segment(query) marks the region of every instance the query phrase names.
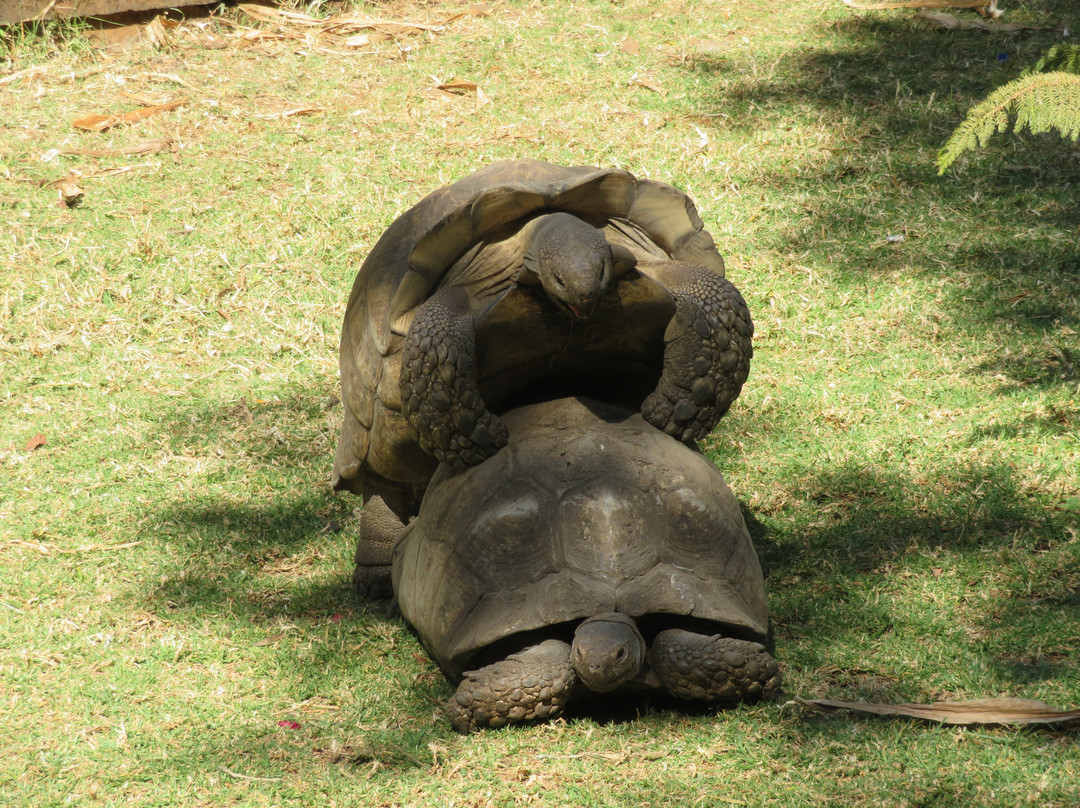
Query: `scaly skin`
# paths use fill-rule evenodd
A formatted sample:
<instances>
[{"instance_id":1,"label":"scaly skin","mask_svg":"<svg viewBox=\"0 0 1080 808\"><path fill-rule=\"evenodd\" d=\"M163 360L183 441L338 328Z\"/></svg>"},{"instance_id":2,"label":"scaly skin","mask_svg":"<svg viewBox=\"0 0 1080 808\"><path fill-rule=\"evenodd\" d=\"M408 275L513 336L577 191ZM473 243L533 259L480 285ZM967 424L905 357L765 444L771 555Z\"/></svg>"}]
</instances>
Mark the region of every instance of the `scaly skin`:
<instances>
[{"instance_id":1,"label":"scaly skin","mask_svg":"<svg viewBox=\"0 0 1080 808\"><path fill-rule=\"evenodd\" d=\"M663 371L657 389L648 396L641 409L643 417L654 426L688 444L707 436L737 398L748 375L752 349L753 326L747 306L737 289L726 279L702 267L673 260L647 272L669 289L676 302L676 314L667 329Z\"/></svg>"},{"instance_id":2,"label":"scaly skin","mask_svg":"<svg viewBox=\"0 0 1080 808\"><path fill-rule=\"evenodd\" d=\"M670 629L658 633L648 654L652 670L671 694L681 699L728 705L778 696L782 677L777 663L761 644L714 635L708 636L678 629Z\"/></svg>"},{"instance_id":3,"label":"scaly skin","mask_svg":"<svg viewBox=\"0 0 1080 808\"><path fill-rule=\"evenodd\" d=\"M676 313L667 329L662 375L655 391L648 396L640 409L645 420L688 445L707 436L737 398L747 377L752 353L753 326L746 303L733 284L714 272L685 262L672 261L650 267L648 273L669 290L676 301ZM403 413L415 430L421 447L435 458L461 469L472 466L495 454L507 442L507 432L500 419L486 408L477 387L475 335L466 291L457 287L444 287L418 308L404 344L401 375ZM589 313L596 304L579 302ZM589 245L585 255L593 255L595 245Z\"/></svg>"},{"instance_id":4,"label":"scaly skin","mask_svg":"<svg viewBox=\"0 0 1080 808\"><path fill-rule=\"evenodd\" d=\"M489 411L482 400L477 385L475 334L469 295L461 286L445 286L417 308L403 348L401 382L403 413L417 433L421 448L440 461L462 468L478 464L504 446L508 435L500 419ZM632 268L636 259L627 249L609 244L600 231L569 213L557 212L535 218L520 234L527 241L517 279L521 283L540 283L550 301L570 320L585 320L592 316L619 276Z\"/></svg>"},{"instance_id":5,"label":"scaly skin","mask_svg":"<svg viewBox=\"0 0 1080 808\"><path fill-rule=\"evenodd\" d=\"M475 337L465 292L461 288L445 287L418 308L407 335L403 351L401 382L403 413L417 433L420 446L438 460L462 468L478 464L505 445L508 437L507 430L498 417L487 410L477 387L475 363Z\"/></svg>"},{"instance_id":6,"label":"scaly skin","mask_svg":"<svg viewBox=\"0 0 1080 808\"><path fill-rule=\"evenodd\" d=\"M593 692L602 693L610 692L639 674L646 656L646 645L634 620L628 616L616 613L606 613L584 620L575 631L571 653L571 662L582 684Z\"/></svg>"},{"instance_id":7,"label":"scaly skin","mask_svg":"<svg viewBox=\"0 0 1080 808\"><path fill-rule=\"evenodd\" d=\"M360 533L354 558L355 567L352 580L354 591L360 598L372 600L392 597L391 566L393 549L405 526L379 494L369 494L364 497L361 515Z\"/></svg>"},{"instance_id":8,"label":"scaly skin","mask_svg":"<svg viewBox=\"0 0 1080 808\"><path fill-rule=\"evenodd\" d=\"M454 729L465 734L485 727L497 728L510 723L522 723L554 718L562 712L576 681L575 673L570 661L570 645L562 641L551 639L475 671L467 672L447 707Z\"/></svg>"}]
</instances>

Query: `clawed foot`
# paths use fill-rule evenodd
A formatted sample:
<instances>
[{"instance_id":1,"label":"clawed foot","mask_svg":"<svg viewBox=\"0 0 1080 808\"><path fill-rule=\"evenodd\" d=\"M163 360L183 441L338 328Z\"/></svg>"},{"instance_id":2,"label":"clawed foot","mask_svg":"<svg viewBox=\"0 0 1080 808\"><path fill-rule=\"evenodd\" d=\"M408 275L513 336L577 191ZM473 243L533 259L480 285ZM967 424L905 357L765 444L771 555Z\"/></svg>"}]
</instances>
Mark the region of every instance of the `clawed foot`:
<instances>
[{"instance_id":1,"label":"clawed foot","mask_svg":"<svg viewBox=\"0 0 1080 808\"><path fill-rule=\"evenodd\" d=\"M405 527L404 522L387 503L387 498L393 495L370 492L365 495L360 521L360 532L354 557L355 567L352 580L354 591L358 597L368 600L392 598L391 565L393 549L400 539ZM399 502L399 507L405 506Z\"/></svg>"},{"instance_id":2,"label":"clawed foot","mask_svg":"<svg viewBox=\"0 0 1080 808\"><path fill-rule=\"evenodd\" d=\"M391 598L393 594L391 566L369 566L357 565L354 569L352 580L353 589L358 598L365 600L379 600Z\"/></svg>"},{"instance_id":3,"label":"clawed foot","mask_svg":"<svg viewBox=\"0 0 1080 808\"><path fill-rule=\"evenodd\" d=\"M678 629L669 629L657 635L650 650L650 663L652 670L671 694L682 699L732 705L740 702L775 697L780 692L781 675L776 661L761 644L714 635L708 636Z\"/></svg>"},{"instance_id":4,"label":"clawed foot","mask_svg":"<svg viewBox=\"0 0 1080 808\"><path fill-rule=\"evenodd\" d=\"M752 349L753 326L747 306L737 289L726 279L703 268L671 261L657 276L669 288L676 300L676 314L667 329L663 372L657 388L640 408L646 421L683 442L691 443L708 435L737 398L748 375Z\"/></svg>"},{"instance_id":5,"label":"clawed foot","mask_svg":"<svg viewBox=\"0 0 1080 808\"><path fill-rule=\"evenodd\" d=\"M486 727L496 728L511 723L519 723L553 718L562 712L576 679L570 660L570 645L558 640L548 640L521 652L510 655L506 659L467 673L447 707L454 728L462 734Z\"/></svg>"},{"instance_id":6,"label":"clawed foot","mask_svg":"<svg viewBox=\"0 0 1080 808\"><path fill-rule=\"evenodd\" d=\"M420 446L438 460L460 468L472 466L495 454L507 441L509 435L501 420L487 409L480 395L475 376L475 336L466 304L460 300L461 290L447 289L434 296L419 308L406 338L401 371L402 408L405 416L417 432Z\"/></svg>"}]
</instances>

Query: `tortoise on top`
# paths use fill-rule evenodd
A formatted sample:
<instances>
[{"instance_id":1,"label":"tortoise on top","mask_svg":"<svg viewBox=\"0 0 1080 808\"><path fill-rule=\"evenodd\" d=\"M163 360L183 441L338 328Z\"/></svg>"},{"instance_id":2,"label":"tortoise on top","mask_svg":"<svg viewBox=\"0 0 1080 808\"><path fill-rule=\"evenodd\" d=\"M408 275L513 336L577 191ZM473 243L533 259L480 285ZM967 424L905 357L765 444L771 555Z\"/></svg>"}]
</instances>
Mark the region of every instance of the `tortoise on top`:
<instances>
[{"instance_id":1,"label":"tortoise on top","mask_svg":"<svg viewBox=\"0 0 1080 808\"><path fill-rule=\"evenodd\" d=\"M441 465L430 483L417 518L405 528L393 555L393 583L401 613L415 628L424 646L458 688L447 707L459 731L555 717L573 698L595 698L595 693L665 691L681 699L723 705L777 695L781 677L776 661L760 643L767 638L768 617L762 573L737 502L718 470L700 453L663 435L627 409L573 397L528 405L506 413L509 445L485 462L464 471Z\"/></svg>"},{"instance_id":2,"label":"tortoise on top","mask_svg":"<svg viewBox=\"0 0 1080 808\"><path fill-rule=\"evenodd\" d=\"M558 391L584 394L638 408L649 423L688 443L707 435L736 398L748 374L753 329L749 313L740 293L723 277L724 263L688 196L667 184L638 179L624 170L558 166L531 160L497 162L426 197L394 221L377 243L357 274L346 312L340 350L344 419L334 467L334 485L365 497L357 564L384 579L392 541L401 523L417 513L419 499L439 461L462 467L478 463L505 444L508 434L497 413L524 401Z\"/></svg>"}]
</instances>

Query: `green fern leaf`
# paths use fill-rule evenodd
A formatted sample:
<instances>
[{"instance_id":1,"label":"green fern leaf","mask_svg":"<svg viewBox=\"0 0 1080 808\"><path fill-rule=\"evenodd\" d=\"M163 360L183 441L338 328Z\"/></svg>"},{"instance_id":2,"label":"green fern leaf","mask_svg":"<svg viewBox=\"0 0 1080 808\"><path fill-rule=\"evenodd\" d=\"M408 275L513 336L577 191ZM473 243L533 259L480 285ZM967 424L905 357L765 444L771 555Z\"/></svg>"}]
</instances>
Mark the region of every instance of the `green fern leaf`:
<instances>
[{"instance_id":1,"label":"green fern leaf","mask_svg":"<svg viewBox=\"0 0 1080 808\"><path fill-rule=\"evenodd\" d=\"M1051 47L1035 65L1027 73L1064 72L1080 74L1080 44L1059 43Z\"/></svg>"},{"instance_id":2,"label":"green fern leaf","mask_svg":"<svg viewBox=\"0 0 1080 808\"><path fill-rule=\"evenodd\" d=\"M994 134L1007 131L1011 116L1016 115L1015 131L1027 128L1035 134L1055 130L1063 136L1076 140L1080 135L1080 75L1058 71L1047 73L1035 73L1021 77L998 88L984 100L970 109L967 115L938 154L936 162L941 175L962 153L984 146Z\"/></svg>"}]
</instances>

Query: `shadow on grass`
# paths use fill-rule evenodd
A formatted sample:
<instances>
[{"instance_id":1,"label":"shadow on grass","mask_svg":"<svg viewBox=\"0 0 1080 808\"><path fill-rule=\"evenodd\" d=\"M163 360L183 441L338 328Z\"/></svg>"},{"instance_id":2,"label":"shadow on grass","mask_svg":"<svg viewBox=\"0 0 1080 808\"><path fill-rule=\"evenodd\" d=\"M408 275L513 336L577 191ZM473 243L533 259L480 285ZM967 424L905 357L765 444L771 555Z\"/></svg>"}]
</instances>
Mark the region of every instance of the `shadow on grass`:
<instances>
[{"instance_id":1,"label":"shadow on grass","mask_svg":"<svg viewBox=\"0 0 1080 808\"><path fill-rule=\"evenodd\" d=\"M901 471L879 467L851 466L810 474L799 493L802 500L779 518L783 530L770 531L771 545L758 545L772 572L769 583L774 625L790 644L810 643L816 648L876 649L883 642L929 644L921 653L956 653L955 659L973 660L992 673L1007 693L1022 685L1054 680L1067 681L1076 674L1075 637L1080 635L1080 544L1076 516L1046 498L1019 490L1014 470L1008 465L972 463L940 470L929 479L915 479ZM911 701L926 697L916 682L882 679L868 660L866 670L833 671L839 678L831 683L862 697ZM926 600L912 600L916 591Z\"/></svg>"},{"instance_id":2,"label":"shadow on grass","mask_svg":"<svg viewBox=\"0 0 1080 808\"><path fill-rule=\"evenodd\" d=\"M258 398L238 393L235 399L179 407L160 413L162 431L173 451L179 453L226 453L240 461L252 461L253 466L283 466L313 471L321 469L327 482L337 436L337 426L340 422L340 403L335 393L310 390L296 384Z\"/></svg>"},{"instance_id":3,"label":"shadow on grass","mask_svg":"<svg viewBox=\"0 0 1080 808\"><path fill-rule=\"evenodd\" d=\"M793 256L856 297L881 282L910 284L914 317L932 307L954 339L978 346L970 359L951 351L971 375L993 378L1002 396L1031 390L1069 395L1080 378L1076 333L1080 328L1080 210L1073 201L1080 178L1080 147L1056 136L998 135L985 151L964 158L944 177L937 176L934 158L969 107L1032 64L1056 39L1044 33L1000 34L937 29L902 11L849 17L821 28L820 45L767 59L727 59L692 65L704 89L693 103L709 116L702 124L783 140L791 128L821 132L822 141L790 144L781 168L745 163L738 183L765 202L754 246ZM763 562L771 573L768 583L778 635L813 650L874 648L900 630L944 650L955 644L965 661L987 667L1007 691L1015 686L1076 676L1075 637L1080 635L1080 562L1075 519L1049 497L1021 489L1015 468L988 458L976 463L938 464L925 480L892 465L855 465L802 471L802 500L750 527ZM1077 410L1061 403L973 433L970 441L1015 436L1065 436L1075 431ZM840 685L872 698L925 697L912 682L884 680L870 669L839 671ZM943 600L941 608L911 609L897 583L909 581ZM1024 10L1067 21L1076 15L1075 3L1031 3Z\"/></svg>"},{"instance_id":4,"label":"shadow on grass","mask_svg":"<svg viewBox=\"0 0 1080 808\"><path fill-rule=\"evenodd\" d=\"M407 770L431 767L429 743L445 730L431 722L431 706L451 693L433 664L419 656L401 621L388 616L386 602L364 603L354 597L350 581L359 499L331 492L329 478L341 407L330 395L290 388L259 398L239 398L183 407L161 418L169 448L179 456L224 458L228 471L209 470L201 482L187 486L190 492L161 501L150 519L155 537L169 550L169 561L143 596L143 606L174 621L209 622L243 648L248 665L276 679L286 701L293 701L298 727L277 724L281 714L239 715L206 729L207 742L177 758L178 771L193 767L230 778L282 778L282 760L321 776L394 777Z\"/></svg>"},{"instance_id":5,"label":"shadow on grass","mask_svg":"<svg viewBox=\"0 0 1080 808\"><path fill-rule=\"evenodd\" d=\"M354 608L349 580L359 500L330 490L330 471L340 418L340 403L329 393L290 388L257 399L252 397L183 406L161 416L162 433L171 454L190 459L210 458L204 477L185 491L160 502L150 518L155 536L172 550L174 568L164 572L150 599L174 612L215 613L226 611L256 623L304 615L330 615Z\"/></svg>"},{"instance_id":6,"label":"shadow on grass","mask_svg":"<svg viewBox=\"0 0 1080 808\"><path fill-rule=\"evenodd\" d=\"M939 642L949 642L940 620L957 619L972 652L1000 678L1018 685L1070 675L1076 669L1067 638L1080 632L1080 550L1068 531L1075 518L1044 497L1020 489L1013 467L988 462L938 466L923 479L890 467L861 463L809 472L793 487L791 501L782 513L770 516L747 514L748 527L766 569L775 625L787 644L811 641L816 648L857 647L896 631L898 618L910 632L925 631ZM301 449L286 468L275 464L264 472L280 478L274 488L261 487L254 492L163 503L157 515L158 535L176 550L177 566L164 574L149 599L172 614L228 615L259 626L282 619L319 621L337 614L364 614L366 619L383 620L383 606L353 602L349 584L356 500L334 495L320 482L329 456ZM956 575L985 597L944 614L897 615L897 606L879 594L905 579L927 581ZM229 417L216 420L221 429L184 429L181 439L189 451L205 446L224 446L253 467L263 460L256 450L262 433L237 431ZM285 409L284 423L301 438L325 430L325 410L309 400ZM869 672L842 682L858 691L913 698L920 695ZM229 404L208 411L229 412Z\"/></svg>"},{"instance_id":7,"label":"shadow on grass","mask_svg":"<svg viewBox=\"0 0 1080 808\"><path fill-rule=\"evenodd\" d=\"M175 569L164 573L150 598L171 612L218 613L225 611L256 623L271 622L283 617L332 615L347 610L353 605L349 580L351 555L347 539L330 528L337 523L335 502L328 502L329 496L314 493L283 504L268 505L176 504L163 507L158 537L174 547L179 561ZM312 578L314 565L324 568L327 555L340 568L338 576Z\"/></svg>"},{"instance_id":8,"label":"shadow on grass","mask_svg":"<svg viewBox=\"0 0 1080 808\"><path fill-rule=\"evenodd\" d=\"M747 166L739 183L783 199L763 216L769 224L755 235L756 246L774 249L828 273L832 282L856 292L896 273L913 278L913 289L937 280L943 310L963 333L988 341L993 358L972 367L972 372L995 375L1003 369L1027 383L1065 389L1077 386L1076 332L1080 327L1080 207L1074 203L1080 180L1080 145L1053 135L999 134L986 149L962 159L945 177L938 177L933 159L970 106L1029 66L1057 39L1043 32L1008 34L936 28L903 11L876 15L857 14L822 27L821 46L782 54L773 66L707 63L689 67L706 76L696 106L711 116L706 123L745 131L748 139L763 129L782 139L790 121L825 138L822 143L796 143L784 149L784 168ZM1076 16L1075 4L1060 1L1029 4L1027 11L1065 22Z\"/></svg>"}]
</instances>

